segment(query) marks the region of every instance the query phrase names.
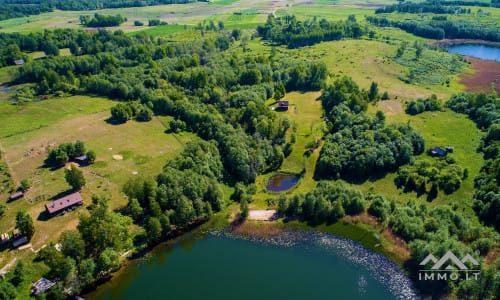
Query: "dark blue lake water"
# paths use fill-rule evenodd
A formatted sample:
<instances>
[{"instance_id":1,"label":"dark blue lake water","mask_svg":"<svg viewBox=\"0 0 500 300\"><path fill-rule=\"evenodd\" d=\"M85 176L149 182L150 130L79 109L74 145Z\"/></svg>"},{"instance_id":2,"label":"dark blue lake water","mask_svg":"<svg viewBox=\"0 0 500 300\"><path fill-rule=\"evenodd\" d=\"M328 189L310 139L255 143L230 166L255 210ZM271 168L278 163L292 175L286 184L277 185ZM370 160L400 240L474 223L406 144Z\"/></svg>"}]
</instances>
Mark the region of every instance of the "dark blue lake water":
<instances>
[{"instance_id":1,"label":"dark blue lake water","mask_svg":"<svg viewBox=\"0 0 500 300\"><path fill-rule=\"evenodd\" d=\"M302 232L304 233L288 233L282 236L264 239L246 239L223 233L212 234L179 244L167 244L156 248L148 258L139 260L127 267L112 280L102 286L95 292L85 297L87 299L214 299L218 300L233 299L245 300L290 299L333 299L344 300L371 299L375 300L404 299L418 299L410 281L400 270L399 267L384 257L366 249L352 241L325 234Z\"/></svg>"}]
</instances>

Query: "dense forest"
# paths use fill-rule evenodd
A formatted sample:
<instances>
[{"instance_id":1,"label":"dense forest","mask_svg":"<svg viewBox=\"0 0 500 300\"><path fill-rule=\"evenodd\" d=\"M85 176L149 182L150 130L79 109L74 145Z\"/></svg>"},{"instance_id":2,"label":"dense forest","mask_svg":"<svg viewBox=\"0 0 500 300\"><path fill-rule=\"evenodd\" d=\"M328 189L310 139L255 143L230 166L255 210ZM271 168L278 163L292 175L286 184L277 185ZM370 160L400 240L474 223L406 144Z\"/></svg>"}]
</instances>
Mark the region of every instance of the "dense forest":
<instances>
[{"instance_id":1,"label":"dense forest","mask_svg":"<svg viewBox=\"0 0 500 300\"><path fill-rule=\"evenodd\" d=\"M349 78L343 77L336 80L333 84L326 87L321 98L329 131L325 138L325 142L318 161L316 171L316 178L352 178L363 179L370 175L392 171L396 170L400 166L411 162L414 156L424 151L424 139L408 125L385 125L385 115L379 111L374 118L368 115L366 111L370 98L370 93L360 89L356 83Z\"/></svg>"},{"instance_id":2,"label":"dense forest","mask_svg":"<svg viewBox=\"0 0 500 300\"><path fill-rule=\"evenodd\" d=\"M49 277L68 278L76 274L75 290L83 289L117 268L118 253L132 247L131 235L126 229L133 221L145 229L144 240L153 245L174 230L204 221L223 206L220 184L237 185L253 183L258 174L279 168L285 156L284 150L289 142L285 134L292 124L288 118L272 112L264 102L277 94L282 96L286 90L318 90L327 75L326 66L322 63L295 60L278 53L256 55L229 49L231 45L230 32L205 34L205 38L190 42L173 43L161 38L152 38L143 34L128 36L120 31L112 32L101 30L90 32L71 30L56 30L22 36L14 34L1 34L1 43L22 51L40 49L42 43L49 43L56 48L69 47L73 56L52 55L42 60L34 60L18 68L14 82L19 83L32 83L31 95L40 95L56 93L89 94L106 96L123 101L110 110L110 122L126 122L134 117L137 121L149 121L154 114L174 116L171 130L195 132L201 139L187 144L183 153L166 164L163 172L153 179L135 179L126 184L124 190L130 201L122 212L112 212L107 209L106 199L94 198L90 216L81 218L78 231L64 234L60 244L71 243L65 239L77 240L80 250L60 253L49 253L53 247L49 247L37 256L50 267ZM81 145L66 144L54 149L47 162L58 163L83 152Z\"/></svg>"},{"instance_id":3,"label":"dense forest","mask_svg":"<svg viewBox=\"0 0 500 300\"><path fill-rule=\"evenodd\" d=\"M466 114L482 129L486 132L482 140L480 151L482 151L485 161L480 173L475 179L474 208L479 217L485 224L494 226L498 230L500 230L500 128L500 101L493 96L488 96L484 94L459 94L452 97L446 104L450 108L455 111Z\"/></svg>"},{"instance_id":4,"label":"dense forest","mask_svg":"<svg viewBox=\"0 0 500 300\"><path fill-rule=\"evenodd\" d=\"M461 39L479 39L496 42L500 41L500 32L496 26L490 27L481 26L477 24L462 20L458 21L447 20L446 18L435 18L431 20L421 19L423 20L392 20L387 16L367 16L366 20L370 23L380 27L396 27L420 37L435 39Z\"/></svg>"},{"instance_id":5,"label":"dense forest","mask_svg":"<svg viewBox=\"0 0 500 300\"><path fill-rule=\"evenodd\" d=\"M174 4L196 2L196 0L112 0L46 0L0 0L0 5L2 9L0 12L0 20L35 15L45 12L50 12L54 9L82 11L83 10L95 10L107 8L137 7L166 4Z\"/></svg>"},{"instance_id":6,"label":"dense forest","mask_svg":"<svg viewBox=\"0 0 500 300\"><path fill-rule=\"evenodd\" d=\"M312 20L300 21L294 16L290 15L279 17L269 15L265 25L257 27L257 32L263 39L268 40L280 45L286 45L290 48L294 48L311 45L324 41L339 40L343 38L358 38L365 33L363 29L356 21L356 19L353 15L348 17L348 21L330 22L325 19L318 20L315 16Z\"/></svg>"},{"instance_id":7,"label":"dense forest","mask_svg":"<svg viewBox=\"0 0 500 300\"><path fill-rule=\"evenodd\" d=\"M110 15L104 15L96 13L95 13L94 17L86 16L80 16L80 22L83 26L90 27L107 27L118 26L126 21L127 21L127 19L118 14L114 16Z\"/></svg>"}]
</instances>

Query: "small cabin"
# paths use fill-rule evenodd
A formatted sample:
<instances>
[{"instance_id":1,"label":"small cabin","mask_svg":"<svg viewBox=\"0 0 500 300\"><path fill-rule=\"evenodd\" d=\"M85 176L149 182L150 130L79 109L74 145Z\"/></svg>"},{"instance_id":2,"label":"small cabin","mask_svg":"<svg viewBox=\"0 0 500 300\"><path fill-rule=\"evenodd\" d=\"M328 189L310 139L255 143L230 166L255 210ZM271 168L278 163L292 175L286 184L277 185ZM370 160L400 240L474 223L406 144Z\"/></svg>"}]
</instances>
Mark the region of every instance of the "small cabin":
<instances>
[{"instance_id":1,"label":"small cabin","mask_svg":"<svg viewBox=\"0 0 500 300\"><path fill-rule=\"evenodd\" d=\"M9 201L13 201L18 199L24 196L24 192L23 191L19 191L15 193L10 195L9 200Z\"/></svg>"},{"instance_id":2,"label":"small cabin","mask_svg":"<svg viewBox=\"0 0 500 300\"><path fill-rule=\"evenodd\" d=\"M17 59L19 60L14 60L14 64L19 66L20 65L24 65L25 61L22 59Z\"/></svg>"},{"instance_id":3,"label":"small cabin","mask_svg":"<svg viewBox=\"0 0 500 300\"><path fill-rule=\"evenodd\" d=\"M445 150L439 147L435 147L431 149L428 152L429 155L435 157L442 157L446 156L448 152Z\"/></svg>"},{"instance_id":4,"label":"small cabin","mask_svg":"<svg viewBox=\"0 0 500 300\"><path fill-rule=\"evenodd\" d=\"M89 164L88 163L88 157L86 155L82 155L82 156L75 157L74 160L77 163L81 166Z\"/></svg>"},{"instance_id":5,"label":"small cabin","mask_svg":"<svg viewBox=\"0 0 500 300\"><path fill-rule=\"evenodd\" d=\"M283 108L288 108L289 106L289 101L279 101L278 103L278 107Z\"/></svg>"},{"instance_id":6,"label":"small cabin","mask_svg":"<svg viewBox=\"0 0 500 300\"><path fill-rule=\"evenodd\" d=\"M22 236L13 241L13 244L12 244L14 248L16 248L27 243L28 243L28 238L24 236Z\"/></svg>"}]
</instances>

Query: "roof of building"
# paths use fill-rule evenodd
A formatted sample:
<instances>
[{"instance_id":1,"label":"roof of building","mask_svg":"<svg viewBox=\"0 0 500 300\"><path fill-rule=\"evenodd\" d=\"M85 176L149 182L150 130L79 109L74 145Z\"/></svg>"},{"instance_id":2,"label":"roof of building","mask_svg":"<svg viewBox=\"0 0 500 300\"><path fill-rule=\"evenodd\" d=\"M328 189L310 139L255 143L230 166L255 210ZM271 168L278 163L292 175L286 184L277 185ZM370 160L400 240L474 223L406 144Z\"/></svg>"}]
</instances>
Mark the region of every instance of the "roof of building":
<instances>
[{"instance_id":1,"label":"roof of building","mask_svg":"<svg viewBox=\"0 0 500 300\"><path fill-rule=\"evenodd\" d=\"M13 247L17 248L17 247L27 243L28 241L27 237L23 236L13 241Z\"/></svg>"},{"instance_id":2,"label":"roof of building","mask_svg":"<svg viewBox=\"0 0 500 300\"><path fill-rule=\"evenodd\" d=\"M19 60L15 60L14 63L16 65L22 65L26 62L22 59L17 59Z\"/></svg>"},{"instance_id":3,"label":"roof of building","mask_svg":"<svg viewBox=\"0 0 500 300\"><path fill-rule=\"evenodd\" d=\"M289 101L279 101L278 104L278 106L283 107L288 107L289 105Z\"/></svg>"},{"instance_id":4,"label":"roof of building","mask_svg":"<svg viewBox=\"0 0 500 300\"><path fill-rule=\"evenodd\" d=\"M444 156L447 154L447 151L439 147L434 147L436 148L433 148L429 151L431 155Z\"/></svg>"},{"instance_id":5,"label":"roof of building","mask_svg":"<svg viewBox=\"0 0 500 300\"><path fill-rule=\"evenodd\" d=\"M18 192L17 192L13 194L10 195L10 199L13 200L13 199L17 199L23 196L25 194L21 191L20 191Z\"/></svg>"},{"instance_id":6,"label":"roof of building","mask_svg":"<svg viewBox=\"0 0 500 300\"><path fill-rule=\"evenodd\" d=\"M75 193L71 194L46 204L46 208L48 212L48 213L53 214L70 207L74 205L81 204L83 203L83 199L79 191Z\"/></svg>"},{"instance_id":7,"label":"roof of building","mask_svg":"<svg viewBox=\"0 0 500 300\"><path fill-rule=\"evenodd\" d=\"M74 160L79 161L86 161L88 159L86 155L82 155L82 156L75 157Z\"/></svg>"},{"instance_id":8,"label":"roof of building","mask_svg":"<svg viewBox=\"0 0 500 300\"><path fill-rule=\"evenodd\" d=\"M42 277L32 285L32 294L38 295L36 294L38 294L46 291L56 284L54 282Z\"/></svg>"}]
</instances>

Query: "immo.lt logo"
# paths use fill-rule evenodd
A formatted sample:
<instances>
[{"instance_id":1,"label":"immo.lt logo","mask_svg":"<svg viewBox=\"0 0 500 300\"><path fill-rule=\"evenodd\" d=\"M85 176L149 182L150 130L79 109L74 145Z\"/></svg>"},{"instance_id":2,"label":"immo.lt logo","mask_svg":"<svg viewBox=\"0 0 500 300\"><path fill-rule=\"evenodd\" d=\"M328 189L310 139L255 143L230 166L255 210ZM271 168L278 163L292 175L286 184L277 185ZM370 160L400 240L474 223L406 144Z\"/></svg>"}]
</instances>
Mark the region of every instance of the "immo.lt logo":
<instances>
[{"instance_id":1,"label":"immo.lt logo","mask_svg":"<svg viewBox=\"0 0 500 300\"><path fill-rule=\"evenodd\" d=\"M480 265L469 253L460 260L453 252L449 251L438 260L434 255L430 254L419 264L423 269L419 270L419 280L451 280L455 281L460 279L471 280L478 280L480 271L479 269L471 269ZM468 263L474 267L469 268L466 264Z\"/></svg>"}]
</instances>

